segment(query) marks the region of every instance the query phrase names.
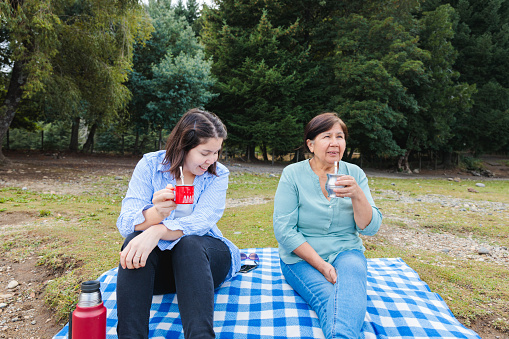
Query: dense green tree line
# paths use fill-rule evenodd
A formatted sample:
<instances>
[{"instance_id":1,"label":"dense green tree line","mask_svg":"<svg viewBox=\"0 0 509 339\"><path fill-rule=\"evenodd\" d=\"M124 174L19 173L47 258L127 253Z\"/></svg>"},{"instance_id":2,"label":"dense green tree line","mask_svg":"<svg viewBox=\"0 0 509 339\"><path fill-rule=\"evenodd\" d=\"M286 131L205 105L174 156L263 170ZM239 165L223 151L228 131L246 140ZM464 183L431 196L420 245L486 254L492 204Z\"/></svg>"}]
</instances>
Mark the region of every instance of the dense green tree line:
<instances>
[{"instance_id":1,"label":"dense green tree line","mask_svg":"<svg viewBox=\"0 0 509 339\"><path fill-rule=\"evenodd\" d=\"M250 159L258 149L265 158L299 151L303 127L312 116L324 111L337 111L350 128L347 159L357 150L368 160L376 158L392 159L402 169L409 170L409 160L418 153L440 154L447 166L455 152L470 151L476 154L509 151L509 0L397 0L330 1L324 0L217 0L200 12L196 1L151 0L144 6L133 0L1 0L0 60L3 73L1 80L0 145L9 126L35 129L34 121L68 121L71 133L69 148L77 151L77 133L81 121L87 125L88 137L82 150L92 149L95 131L118 136L117 142L129 136L133 153L143 150L149 134L157 134L159 142L185 110L195 106L202 106L218 114L226 122L229 132L228 148L240 148Z\"/></svg>"},{"instance_id":2,"label":"dense green tree line","mask_svg":"<svg viewBox=\"0 0 509 339\"><path fill-rule=\"evenodd\" d=\"M214 58L213 72L218 80L216 89L220 96L211 102L210 107L224 117L238 139L250 149L255 145L264 148L264 144L283 145L285 151L298 148L303 124L316 114L328 110L339 112L350 127L349 157L355 149L367 156L392 157L399 159L400 168L409 169L408 160L411 152L439 151L445 154L469 148L460 145L464 138L456 133L460 126L458 120L462 115L468 115L474 102L475 83L461 76L455 65L458 57L458 49L454 45L454 27L458 26L458 12L451 4L431 3L425 8L420 1L355 1L345 2L304 0L298 1L258 1L225 0L217 2L217 7L205 11L204 38L207 52ZM274 95L277 99L264 100L255 90L269 84L268 78L261 85L252 82L259 78L260 67L295 77L288 86L281 78L265 95ZM259 48L254 42L261 41L260 33L270 37L272 45L265 41ZM260 125L260 115L252 112L260 109L268 115ZM291 117L293 125L287 121L283 126L280 116ZM289 108L280 102L289 101ZM292 133L281 138L280 133Z\"/></svg>"}]
</instances>

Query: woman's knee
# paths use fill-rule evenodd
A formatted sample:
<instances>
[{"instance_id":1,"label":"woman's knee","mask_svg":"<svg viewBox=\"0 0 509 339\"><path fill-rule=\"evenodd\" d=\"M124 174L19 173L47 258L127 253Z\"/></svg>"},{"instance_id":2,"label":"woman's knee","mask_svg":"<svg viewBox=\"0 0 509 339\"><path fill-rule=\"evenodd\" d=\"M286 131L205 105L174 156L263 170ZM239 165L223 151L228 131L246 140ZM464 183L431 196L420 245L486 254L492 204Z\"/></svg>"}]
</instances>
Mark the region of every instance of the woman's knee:
<instances>
[{"instance_id":1,"label":"woman's knee","mask_svg":"<svg viewBox=\"0 0 509 339\"><path fill-rule=\"evenodd\" d=\"M361 251L357 250L352 250L341 253L334 262L334 265L337 271L346 274L350 274L355 276L359 276L365 277L367 274L367 261L364 255Z\"/></svg>"},{"instance_id":2,"label":"woman's knee","mask_svg":"<svg viewBox=\"0 0 509 339\"><path fill-rule=\"evenodd\" d=\"M205 247L204 241L204 237L195 235L188 235L190 236L185 236L181 238L175 246L174 245L173 252L176 253L185 254L186 256L201 253L204 251Z\"/></svg>"}]
</instances>

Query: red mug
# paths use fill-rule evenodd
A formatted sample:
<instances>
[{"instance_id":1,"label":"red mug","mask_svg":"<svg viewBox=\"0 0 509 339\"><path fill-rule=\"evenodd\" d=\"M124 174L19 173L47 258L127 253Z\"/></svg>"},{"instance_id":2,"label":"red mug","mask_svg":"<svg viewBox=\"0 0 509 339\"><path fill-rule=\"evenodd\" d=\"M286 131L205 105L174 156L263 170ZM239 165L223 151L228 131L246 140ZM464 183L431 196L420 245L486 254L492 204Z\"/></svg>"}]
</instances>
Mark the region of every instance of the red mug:
<instances>
[{"instance_id":1,"label":"red mug","mask_svg":"<svg viewBox=\"0 0 509 339\"><path fill-rule=\"evenodd\" d=\"M194 185L176 185L174 190L175 196L175 203L178 204L193 204L194 200Z\"/></svg>"}]
</instances>

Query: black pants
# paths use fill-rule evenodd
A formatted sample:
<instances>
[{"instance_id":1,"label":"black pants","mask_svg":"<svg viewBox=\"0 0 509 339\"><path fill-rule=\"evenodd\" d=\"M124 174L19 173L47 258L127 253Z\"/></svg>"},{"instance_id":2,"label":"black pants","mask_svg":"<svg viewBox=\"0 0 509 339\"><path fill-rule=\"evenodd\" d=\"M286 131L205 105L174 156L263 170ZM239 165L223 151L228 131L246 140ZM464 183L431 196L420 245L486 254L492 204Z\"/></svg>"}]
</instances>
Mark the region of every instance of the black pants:
<instances>
[{"instance_id":1,"label":"black pants","mask_svg":"<svg viewBox=\"0 0 509 339\"><path fill-rule=\"evenodd\" d=\"M117 308L118 322L117 331L119 339L130 338L148 338L150 309L153 295L158 294L176 293L185 338L215 338L213 327L214 299L214 291L224 280L229 271L231 264L231 259L229 249L221 240L206 236L185 236L170 250L162 251L157 247L152 251L147 260L145 267L137 269L124 269L119 265L117 284ZM135 237L142 232L134 232L126 238L122 249Z\"/></svg>"}]
</instances>

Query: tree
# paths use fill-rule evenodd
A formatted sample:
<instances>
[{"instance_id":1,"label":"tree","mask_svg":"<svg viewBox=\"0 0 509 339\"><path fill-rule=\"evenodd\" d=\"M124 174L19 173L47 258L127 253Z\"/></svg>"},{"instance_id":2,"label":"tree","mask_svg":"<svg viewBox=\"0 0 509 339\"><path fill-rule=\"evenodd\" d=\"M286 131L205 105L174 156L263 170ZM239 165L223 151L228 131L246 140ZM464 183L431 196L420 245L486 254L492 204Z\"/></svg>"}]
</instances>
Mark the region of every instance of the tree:
<instances>
[{"instance_id":1,"label":"tree","mask_svg":"<svg viewBox=\"0 0 509 339\"><path fill-rule=\"evenodd\" d=\"M455 69L455 64L458 53L451 42L454 36L453 23L456 12L450 5L442 5L431 11L423 12L419 24L420 47L429 52L430 57L423 62L429 76L423 83L410 89L423 108L420 114L409 117L408 124L408 134L413 136L413 147L407 147L407 153L409 149L416 151L424 149L430 149L436 151L443 151L445 159L450 161L453 148L451 142L455 135L454 127L457 119L463 112L469 111L473 103L471 98L475 90L475 85L459 82L460 73ZM451 166L451 163L446 163L445 166Z\"/></svg>"},{"instance_id":2,"label":"tree","mask_svg":"<svg viewBox=\"0 0 509 339\"><path fill-rule=\"evenodd\" d=\"M507 151L509 147L509 102L508 98L509 82L509 60L507 56L509 52L509 1L505 0L461 0L450 2L458 13L456 33L453 43L459 53L456 65L461 74L460 81L476 84L478 91L472 96L474 103L472 109L459 117L456 127L458 132L455 144L464 149L469 149L476 155L488 152Z\"/></svg>"},{"instance_id":3,"label":"tree","mask_svg":"<svg viewBox=\"0 0 509 339\"><path fill-rule=\"evenodd\" d=\"M454 135L452 129L456 116L471 106L471 96L476 87L458 82L459 74L453 67L457 53L451 42L454 36L453 25L454 10L449 6L442 6L428 12L421 12L418 1L409 0L395 3L387 2L366 6L361 12L337 18L339 37L336 41L335 69L337 90L337 110L342 113L351 128L350 153L356 148L366 155L374 154L384 157L398 157L398 169L410 171L409 157L412 152L431 149L453 151L448 146Z\"/></svg>"},{"instance_id":4,"label":"tree","mask_svg":"<svg viewBox=\"0 0 509 339\"><path fill-rule=\"evenodd\" d=\"M178 0L176 5L174 7L174 11L176 16L179 17L184 17L190 26L193 26L193 24L198 18L199 6L196 0L188 0L186 1L186 5L184 5L182 0Z\"/></svg>"},{"instance_id":5,"label":"tree","mask_svg":"<svg viewBox=\"0 0 509 339\"><path fill-rule=\"evenodd\" d=\"M142 38L146 37L150 29L141 7L133 3L133 7L111 4L105 5L100 1L77 1L71 6L67 5L63 6L60 11L63 15L60 37L61 45L60 51L53 59L54 67L59 70L51 79L52 83L48 85L53 94L50 98L55 98L58 92L61 96L75 97L75 100L66 100L76 105L67 111L63 110L61 105L52 104L59 108L59 112L65 112L73 120L73 130L70 147L73 152L78 150L77 131L81 120L85 120L89 128L89 134L83 150L87 151L92 149L94 135L98 127L116 120L118 116L118 112L124 109L131 97L128 89L124 84L127 80L127 72L132 68L132 46L136 38Z\"/></svg>"},{"instance_id":6,"label":"tree","mask_svg":"<svg viewBox=\"0 0 509 339\"><path fill-rule=\"evenodd\" d=\"M2 0L0 4L2 38L5 39L0 44L7 47L3 48L1 66L10 68L9 82L5 86L7 90L0 108L0 166L8 162L2 151L3 141L19 106L22 101L30 98L44 87L43 82L49 77L53 70L50 60L57 52L57 29L60 24L60 19L53 13L53 9L49 0L17 1L10 1Z\"/></svg>"},{"instance_id":7,"label":"tree","mask_svg":"<svg viewBox=\"0 0 509 339\"><path fill-rule=\"evenodd\" d=\"M421 108L414 96L407 90L407 85L412 82L421 82L426 76L422 60L429 56L417 46L417 40L404 25L392 16L390 12L382 13L375 11L367 17L355 14L338 20L338 33L335 69L337 89L337 111L342 113L350 129L349 144L352 150L357 148L364 154L376 154L380 156L394 156L404 154L407 144L398 143L395 133L406 128L408 115L417 114Z\"/></svg>"},{"instance_id":8,"label":"tree","mask_svg":"<svg viewBox=\"0 0 509 339\"><path fill-rule=\"evenodd\" d=\"M73 120L76 132L81 117L87 119L90 125L111 119L125 105L129 98L129 92L123 84L127 79L127 71L131 68L132 56L132 45L136 37L146 35L146 25L141 25L142 15L141 7L135 0L117 1L89 0L46 0L1 2L3 16L2 27L7 31L9 39L7 43L12 53L12 68L9 88L1 116L0 141L2 141L5 133L23 100L42 100L51 108L55 118ZM72 139L71 149L77 148L76 139Z\"/></svg>"},{"instance_id":9,"label":"tree","mask_svg":"<svg viewBox=\"0 0 509 339\"><path fill-rule=\"evenodd\" d=\"M210 103L209 107L220 116L228 127L230 144L245 147L249 159L253 158L256 146L260 146L266 160L268 146L277 151L293 151L300 145L305 112L302 105L309 96L304 90L311 72L315 71L308 68L309 59L308 48L298 42L298 38L301 33L298 19L291 18L282 23L278 2L267 2L261 5L233 0L220 2L218 8L207 9L204 14L203 40L206 44L206 52L215 59L212 70L218 81L215 90L221 94ZM287 135L283 140L281 134L283 129ZM274 25L271 18L279 25Z\"/></svg>"},{"instance_id":10,"label":"tree","mask_svg":"<svg viewBox=\"0 0 509 339\"><path fill-rule=\"evenodd\" d=\"M150 1L147 7L147 11L154 29L151 39L136 44L133 70L129 75L129 81L128 86L133 94L133 99L129 106L132 121L136 124L137 131L146 131L150 128L156 129L160 136L160 145L162 129L171 129L181 116L190 108L204 106L214 96L210 89L214 82L210 74L211 62L205 58L203 48L185 17L176 15L176 9L173 8L170 0Z\"/></svg>"}]
</instances>

